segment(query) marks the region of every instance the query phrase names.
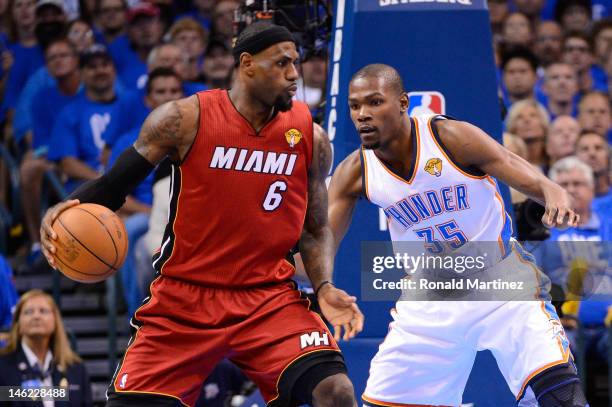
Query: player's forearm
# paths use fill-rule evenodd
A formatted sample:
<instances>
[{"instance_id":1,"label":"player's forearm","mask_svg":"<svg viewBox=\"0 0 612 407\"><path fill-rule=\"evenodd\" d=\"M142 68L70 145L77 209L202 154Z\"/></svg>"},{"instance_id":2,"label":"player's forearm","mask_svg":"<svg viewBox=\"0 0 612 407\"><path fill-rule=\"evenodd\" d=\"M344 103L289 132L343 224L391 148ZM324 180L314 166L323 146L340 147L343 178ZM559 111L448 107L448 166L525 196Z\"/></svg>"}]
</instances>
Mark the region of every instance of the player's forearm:
<instances>
[{"instance_id":1,"label":"player's forearm","mask_svg":"<svg viewBox=\"0 0 612 407\"><path fill-rule=\"evenodd\" d=\"M82 185L70 195L69 199L77 199L84 203L96 203L107 207L114 211L118 210L124 203L127 196L134 188L144 180L154 167L131 146L119 157L111 169L103 176L87 182Z\"/></svg>"},{"instance_id":2,"label":"player's forearm","mask_svg":"<svg viewBox=\"0 0 612 407\"><path fill-rule=\"evenodd\" d=\"M545 175L530 163L518 156L504 149L500 157L485 164L480 166L480 168L497 179L503 182L541 204L544 204L546 190L550 188L550 182Z\"/></svg>"},{"instance_id":3,"label":"player's forearm","mask_svg":"<svg viewBox=\"0 0 612 407\"><path fill-rule=\"evenodd\" d=\"M333 236L330 228L327 225L315 231L309 231L305 230L302 234L299 246L302 260L307 275L311 282L312 286L315 290L325 281L332 281L333 275Z\"/></svg>"}]
</instances>

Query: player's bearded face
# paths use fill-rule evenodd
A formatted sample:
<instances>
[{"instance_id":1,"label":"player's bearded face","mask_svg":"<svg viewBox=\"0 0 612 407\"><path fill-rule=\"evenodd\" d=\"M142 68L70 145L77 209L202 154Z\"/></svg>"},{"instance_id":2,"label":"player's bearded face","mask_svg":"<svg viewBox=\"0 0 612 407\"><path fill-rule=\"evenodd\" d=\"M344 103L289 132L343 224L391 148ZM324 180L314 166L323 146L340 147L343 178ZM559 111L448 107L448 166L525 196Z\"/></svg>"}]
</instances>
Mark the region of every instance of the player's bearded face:
<instances>
[{"instance_id":1,"label":"player's bearded face","mask_svg":"<svg viewBox=\"0 0 612 407\"><path fill-rule=\"evenodd\" d=\"M282 112L288 111L291 109L292 105L292 98L290 94L286 92L283 92L278 96L274 102L274 106L275 110Z\"/></svg>"}]
</instances>

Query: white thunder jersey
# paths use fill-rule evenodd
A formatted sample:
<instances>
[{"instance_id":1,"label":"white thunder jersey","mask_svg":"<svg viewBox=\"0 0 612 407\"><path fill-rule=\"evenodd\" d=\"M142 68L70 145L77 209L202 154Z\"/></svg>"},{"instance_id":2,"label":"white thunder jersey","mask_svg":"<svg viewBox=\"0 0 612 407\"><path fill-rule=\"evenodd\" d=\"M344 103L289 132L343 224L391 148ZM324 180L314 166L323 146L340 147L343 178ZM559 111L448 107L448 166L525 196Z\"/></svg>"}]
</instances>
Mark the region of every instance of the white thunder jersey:
<instances>
[{"instance_id":1,"label":"white thunder jersey","mask_svg":"<svg viewBox=\"0 0 612 407\"><path fill-rule=\"evenodd\" d=\"M463 391L478 350L491 350L511 390L523 406L538 406L528 381L544 369L568 362L570 358L569 343L553 306L546 300L527 301L399 301L394 308L388 334L371 363L369 379L362 399L364 406L373 407L407 404L453 406L461 404ZM484 174L470 173L453 162L432 126L432 121L447 119L442 116L423 115L412 118L413 162L410 177L406 179L394 173L370 150L361 149L364 190L368 199L383 209L387 217L392 241L425 241L434 246L440 241L450 242L451 247L458 247L469 241L499 242L503 259L499 258L487 272L505 279L509 276L529 276L538 283L536 267L519 254L520 245L510 241L511 223L494 179Z\"/></svg>"},{"instance_id":2,"label":"white thunder jersey","mask_svg":"<svg viewBox=\"0 0 612 407\"><path fill-rule=\"evenodd\" d=\"M442 144L432 125L432 121L447 119L438 115L421 115L411 118L413 147L413 162L411 178L406 179L390 170L375 154L373 150L362 149L363 169L365 175L364 187L367 198L373 203L383 209L387 217L391 239L395 241L441 241L456 242L457 246L468 241L508 242L511 234L511 221L506 211L495 180L491 176L470 174L454 163Z\"/></svg>"}]
</instances>

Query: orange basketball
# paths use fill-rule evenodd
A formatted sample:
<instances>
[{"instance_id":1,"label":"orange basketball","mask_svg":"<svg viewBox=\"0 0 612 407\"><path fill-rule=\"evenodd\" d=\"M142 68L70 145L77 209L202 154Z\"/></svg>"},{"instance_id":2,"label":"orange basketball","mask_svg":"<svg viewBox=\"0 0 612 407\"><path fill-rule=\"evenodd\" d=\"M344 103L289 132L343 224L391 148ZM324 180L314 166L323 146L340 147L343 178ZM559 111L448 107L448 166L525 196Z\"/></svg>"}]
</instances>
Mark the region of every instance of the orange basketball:
<instances>
[{"instance_id":1,"label":"orange basketball","mask_svg":"<svg viewBox=\"0 0 612 407\"><path fill-rule=\"evenodd\" d=\"M56 247L55 259L58 269L67 277L78 282L89 283L96 283L104 280L116 272L124 262L128 247L128 242L125 227L119 217L109 209L101 205L86 203L69 208L61 213L52 226L58 237L54 243Z\"/></svg>"}]
</instances>

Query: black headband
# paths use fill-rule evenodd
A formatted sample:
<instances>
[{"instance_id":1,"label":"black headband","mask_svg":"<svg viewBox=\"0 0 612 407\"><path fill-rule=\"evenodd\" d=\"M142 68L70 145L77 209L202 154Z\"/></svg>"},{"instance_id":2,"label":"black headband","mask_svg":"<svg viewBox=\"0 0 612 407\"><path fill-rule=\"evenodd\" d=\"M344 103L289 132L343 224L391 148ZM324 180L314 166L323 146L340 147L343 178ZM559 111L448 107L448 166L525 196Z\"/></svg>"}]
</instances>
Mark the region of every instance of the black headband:
<instances>
[{"instance_id":1,"label":"black headband","mask_svg":"<svg viewBox=\"0 0 612 407\"><path fill-rule=\"evenodd\" d=\"M247 38L234 46L232 53L236 62L239 62L240 55L244 52L248 52L249 54L254 55L277 43L289 41L295 43L295 39L289 30L283 26L271 25L266 30Z\"/></svg>"}]
</instances>

